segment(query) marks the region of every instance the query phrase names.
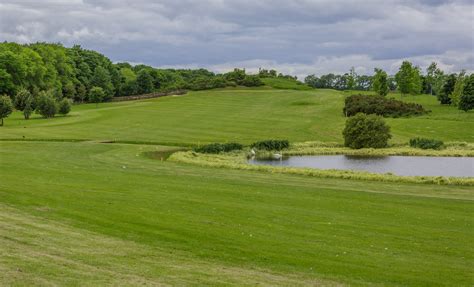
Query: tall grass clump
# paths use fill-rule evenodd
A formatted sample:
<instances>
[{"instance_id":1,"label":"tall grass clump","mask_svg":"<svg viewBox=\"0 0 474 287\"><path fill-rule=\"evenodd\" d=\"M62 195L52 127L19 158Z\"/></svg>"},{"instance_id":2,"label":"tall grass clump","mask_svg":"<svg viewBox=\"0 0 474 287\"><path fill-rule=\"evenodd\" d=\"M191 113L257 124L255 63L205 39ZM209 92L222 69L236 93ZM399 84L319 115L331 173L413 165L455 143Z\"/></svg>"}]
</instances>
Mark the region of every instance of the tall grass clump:
<instances>
[{"instance_id":1,"label":"tall grass clump","mask_svg":"<svg viewBox=\"0 0 474 287\"><path fill-rule=\"evenodd\" d=\"M250 146L259 150L265 150L269 151L276 150L281 150L289 148L290 145L288 140L266 140L262 141L255 142Z\"/></svg>"},{"instance_id":2,"label":"tall grass clump","mask_svg":"<svg viewBox=\"0 0 474 287\"><path fill-rule=\"evenodd\" d=\"M232 143L213 143L206 145L200 146L193 149L195 152L213 154L217 154L223 152L228 152L238 150L242 150L243 147L244 146L238 143L230 142Z\"/></svg>"},{"instance_id":3,"label":"tall grass clump","mask_svg":"<svg viewBox=\"0 0 474 287\"><path fill-rule=\"evenodd\" d=\"M409 143L411 147L423 149L433 149L438 150L444 148L444 144L443 141L433 139L421 138L412 138L414 139L410 139Z\"/></svg>"}]
</instances>

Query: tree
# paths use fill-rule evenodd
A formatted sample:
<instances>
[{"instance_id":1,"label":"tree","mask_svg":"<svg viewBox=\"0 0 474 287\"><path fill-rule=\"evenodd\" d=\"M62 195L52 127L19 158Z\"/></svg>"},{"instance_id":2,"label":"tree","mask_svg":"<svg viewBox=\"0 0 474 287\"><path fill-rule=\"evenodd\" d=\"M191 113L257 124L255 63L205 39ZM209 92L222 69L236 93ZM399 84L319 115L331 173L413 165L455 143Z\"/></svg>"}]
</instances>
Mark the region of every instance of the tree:
<instances>
[{"instance_id":1,"label":"tree","mask_svg":"<svg viewBox=\"0 0 474 287\"><path fill-rule=\"evenodd\" d=\"M38 98L36 106L37 113L38 113L45 118L50 118L54 117L58 110L58 105L51 92L41 92Z\"/></svg>"},{"instance_id":2,"label":"tree","mask_svg":"<svg viewBox=\"0 0 474 287\"><path fill-rule=\"evenodd\" d=\"M33 113L34 109L34 104L33 97L29 97L25 102L25 105L23 111L24 118L27 120L29 119L31 114Z\"/></svg>"},{"instance_id":3,"label":"tree","mask_svg":"<svg viewBox=\"0 0 474 287\"><path fill-rule=\"evenodd\" d=\"M459 109L467 112L468 111L474 109L474 74L472 74L466 79L465 83L462 96L461 95L460 101L458 107Z\"/></svg>"},{"instance_id":4,"label":"tree","mask_svg":"<svg viewBox=\"0 0 474 287\"><path fill-rule=\"evenodd\" d=\"M398 88L402 95L407 94L416 94L420 93L422 87L422 83L420 75L419 67L415 67L408 61L404 61L401 66L395 77L398 87Z\"/></svg>"},{"instance_id":5,"label":"tree","mask_svg":"<svg viewBox=\"0 0 474 287\"><path fill-rule=\"evenodd\" d=\"M153 90L154 86L153 82L153 78L149 73L147 70L143 69L138 72L136 79L136 85L137 93L140 94L144 94L151 93Z\"/></svg>"},{"instance_id":6,"label":"tree","mask_svg":"<svg viewBox=\"0 0 474 287\"><path fill-rule=\"evenodd\" d=\"M461 71L458 75L454 86L453 91L449 96L451 100L451 104L457 107L459 104L463 91L466 77L465 75L465 71Z\"/></svg>"},{"instance_id":7,"label":"tree","mask_svg":"<svg viewBox=\"0 0 474 287\"><path fill-rule=\"evenodd\" d=\"M14 105L15 109L20 110L18 111L23 111L26 105L26 103L29 99L31 101L32 96L30 92L27 90L23 88L17 92L17 93L14 100Z\"/></svg>"},{"instance_id":8,"label":"tree","mask_svg":"<svg viewBox=\"0 0 474 287\"><path fill-rule=\"evenodd\" d=\"M15 86L13 82L12 77L6 70L0 68L0 94L2 94L13 95L15 91Z\"/></svg>"},{"instance_id":9,"label":"tree","mask_svg":"<svg viewBox=\"0 0 474 287\"><path fill-rule=\"evenodd\" d=\"M449 74L451 75L447 76L444 82L443 87L440 93L437 94L437 98L440 103L443 104L447 104L447 105L451 104L451 100L450 96L451 94L454 90L454 86L456 82L456 78L457 78L456 74Z\"/></svg>"},{"instance_id":10,"label":"tree","mask_svg":"<svg viewBox=\"0 0 474 287\"><path fill-rule=\"evenodd\" d=\"M347 119L343 134L346 147L357 149L364 148L381 148L386 147L391 136L390 131L390 127L386 125L382 117L374 115L368 115L361 113L359 113L354 116Z\"/></svg>"},{"instance_id":11,"label":"tree","mask_svg":"<svg viewBox=\"0 0 474 287\"><path fill-rule=\"evenodd\" d=\"M66 115L70 112L71 108L71 103L69 99L65 98L61 100L58 105L59 106L58 109L59 114Z\"/></svg>"},{"instance_id":12,"label":"tree","mask_svg":"<svg viewBox=\"0 0 474 287\"><path fill-rule=\"evenodd\" d=\"M98 103L103 101L105 96L104 90L100 87L93 87L89 92L89 102L96 103L96 107L97 107Z\"/></svg>"},{"instance_id":13,"label":"tree","mask_svg":"<svg viewBox=\"0 0 474 287\"><path fill-rule=\"evenodd\" d=\"M437 64L434 62L432 62L428 67L427 69L426 82L429 88L430 94L433 95L433 88L435 73L437 69L438 71Z\"/></svg>"},{"instance_id":14,"label":"tree","mask_svg":"<svg viewBox=\"0 0 474 287\"><path fill-rule=\"evenodd\" d=\"M373 76L372 85L373 90L379 95L383 96L387 95L389 91L388 80L388 76L386 72L380 69L376 68L375 69L375 75Z\"/></svg>"},{"instance_id":15,"label":"tree","mask_svg":"<svg viewBox=\"0 0 474 287\"><path fill-rule=\"evenodd\" d=\"M91 80L91 85L95 87L101 87L104 93L104 99L112 98L113 94L113 86L111 80L110 74L109 73L106 69L101 66L99 66L95 68L93 76Z\"/></svg>"},{"instance_id":16,"label":"tree","mask_svg":"<svg viewBox=\"0 0 474 287\"><path fill-rule=\"evenodd\" d=\"M355 89L356 85L357 78L357 74L356 74L354 66L353 68L352 66L348 75L347 74L346 87L347 89L351 90Z\"/></svg>"},{"instance_id":17,"label":"tree","mask_svg":"<svg viewBox=\"0 0 474 287\"><path fill-rule=\"evenodd\" d=\"M4 122L4 118L6 118L12 113L13 109L13 105L11 100L9 96L3 95L5 96L0 96L0 126L3 126Z\"/></svg>"}]
</instances>

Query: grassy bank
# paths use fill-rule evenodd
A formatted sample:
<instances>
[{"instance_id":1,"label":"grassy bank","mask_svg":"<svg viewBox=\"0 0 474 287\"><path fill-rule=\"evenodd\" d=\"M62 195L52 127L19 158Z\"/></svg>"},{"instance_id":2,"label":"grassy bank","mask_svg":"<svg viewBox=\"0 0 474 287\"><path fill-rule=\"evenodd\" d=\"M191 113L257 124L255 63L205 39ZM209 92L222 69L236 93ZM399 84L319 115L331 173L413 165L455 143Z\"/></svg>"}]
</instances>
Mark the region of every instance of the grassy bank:
<instances>
[{"instance_id":1,"label":"grassy bank","mask_svg":"<svg viewBox=\"0 0 474 287\"><path fill-rule=\"evenodd\" d=\"M471 269L474 263L472 244L472 187L350 180L228 169L220 169L152 159L142 155L147 152L165 152L174 148L145 145L103 144L88 142L4 142L0 143L0 255L0 280L4 285L87 285L116 284L225 285L345 285L472 285Z\"/></svg>"}]
</instances>

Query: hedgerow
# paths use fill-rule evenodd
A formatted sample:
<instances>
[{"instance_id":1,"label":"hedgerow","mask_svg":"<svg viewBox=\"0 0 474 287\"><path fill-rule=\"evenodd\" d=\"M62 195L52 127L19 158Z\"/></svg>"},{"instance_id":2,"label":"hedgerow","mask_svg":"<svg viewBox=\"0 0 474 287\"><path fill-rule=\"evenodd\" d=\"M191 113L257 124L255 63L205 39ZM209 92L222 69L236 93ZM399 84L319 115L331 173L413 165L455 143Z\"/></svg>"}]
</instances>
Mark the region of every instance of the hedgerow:
<instances>
[{"instance_id":1,"label":"hedgerow","mask_svg":"<svg viewBox=\"0 0 474 287\"><path fill-rule=\"evenodd\" d=\"M417 116L425 114L427 112L421 105L413 103L408 103L376 95L363 95L359 94L350 96L345 99L345 105L343 109L344 114L349 117L358 114L356 113L374 114L386 117L392 117Z\"/></svg>"}]
</instances>

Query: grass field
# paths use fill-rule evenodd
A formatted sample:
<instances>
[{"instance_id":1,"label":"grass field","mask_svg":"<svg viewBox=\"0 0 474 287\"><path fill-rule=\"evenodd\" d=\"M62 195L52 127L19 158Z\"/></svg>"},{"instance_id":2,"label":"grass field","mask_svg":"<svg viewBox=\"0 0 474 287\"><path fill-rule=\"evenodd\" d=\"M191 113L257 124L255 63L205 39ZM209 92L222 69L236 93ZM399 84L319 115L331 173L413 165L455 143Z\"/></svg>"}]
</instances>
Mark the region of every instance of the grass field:
<instances>
[{"instance_id":1,"label":"grass field","mask_svg":"<svg viewBox=\"0 0 474 287\"><path fill-rule=\"evenodd\" d=\"M141 144L97 143L102 140L137 141L186 145L202 142L235 140L246 144L258 139L279 137L297 141L315 140L340 142L344 119L341 114L344 93L333 91L296 91L261 89L235 89L193 92L184 96L132 102L74 106L72 116L47 120L36 118L25 122L17 112L0 129L0 264L0 285L258 285L306 286L311 285L472 286L474 282L472 271L474 267L473 187L326 179L294 175L205 167L152 159L145 152L174 150L180 147ZM394 142L405 141L414 136L428 136L450 141L473 141L474 115L438 105L428 95L409 99L421 102L433 113L419 118L387 120L393 128ZM24 138L28 140L39 139L56 141L17 141Z\"/></svg>"},{"instance_id":2,"label":"grass field","mask_svg":"<svg viewBox=\"0 0 474 287\"><path fill-rule=\"evenodd\" d=\"M100 140L142 141L166 143L193 144L218 141L235 141L246 143L268 138L286 138L293 142L310 141L323 141L342 142L342 131L345 121L342 110L345 93L329 90L296 91L263 88L259 89L232 89L192 92L184 96L170 97L141 101L100 104L98 109L95 104L75 106L71 116L49 120L45 120L36 115L29 121L23 120L20 113L16 113L5 121L5 125L0 132L0 139L16 138L39 139L77 139ZM406 142L412 137L423 136L448 141L474 141L474 113L460 111L453 107L439 105L434 97L426 95L405 98L420 103L433 112L429 115L413 118L387 119L394 136L391 142Z\"/></svg>"}]
</instances>

